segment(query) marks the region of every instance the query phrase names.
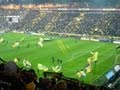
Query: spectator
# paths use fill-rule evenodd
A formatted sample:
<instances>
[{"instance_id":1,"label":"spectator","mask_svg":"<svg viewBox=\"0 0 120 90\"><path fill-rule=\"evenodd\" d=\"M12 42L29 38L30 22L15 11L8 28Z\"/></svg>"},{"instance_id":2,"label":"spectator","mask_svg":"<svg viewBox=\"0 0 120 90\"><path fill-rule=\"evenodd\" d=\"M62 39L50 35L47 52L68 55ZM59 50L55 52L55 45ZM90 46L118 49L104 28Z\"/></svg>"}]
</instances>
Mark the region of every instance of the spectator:
<instances>
[{"instance_id":1,"label":"spectator","mask_svg":"<svg viewBox=\"0 0 120 90\"><path fill-rule=\"evenodd\" d=\"M65 82L66 81L58 81L55 85L53 90L67 90L67 86Z\"/></svg>"}]
</instances>

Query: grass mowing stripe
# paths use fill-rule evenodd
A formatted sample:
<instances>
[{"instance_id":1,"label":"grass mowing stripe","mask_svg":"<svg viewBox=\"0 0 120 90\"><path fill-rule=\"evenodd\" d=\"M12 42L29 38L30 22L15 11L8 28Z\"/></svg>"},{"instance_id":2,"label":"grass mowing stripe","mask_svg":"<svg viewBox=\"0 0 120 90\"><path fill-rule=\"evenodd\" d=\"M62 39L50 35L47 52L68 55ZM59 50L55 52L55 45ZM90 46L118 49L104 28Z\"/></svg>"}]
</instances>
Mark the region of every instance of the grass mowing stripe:
<instances>
[{"instance_id":1,"label":"grass mowing stripe","mask_svg":"<svg viewBox=\"0 0 120 90\"><path fill-rule=\"evenodd\" d=\"M114 54L113 50L112 50L114 45L109 43L98 42L88 41L84 41L72 38L63 38L55 37L55 40L50 41L48 42L44 42L44 46L43 48L39 48L33 45L38 42L38 41L41 36L37 36L22 34L16 34L8 33L3 37L7 40L9 40L9 43L7 44L1 44L0 47L0 51L1 57L4 57L8 59L12 59L19 56L22 59L28 59L32 63L32 67L37 71L37 64L40 63L49 67L49 70L52 71L52 70L51 66L56 65L62 65L62 70L63 74L69 77L77 78L76 73L78 69L79 71L81 67L85 67L84 66L87 62L87 58L90 56L89 52L94 52L98 51L99 53L99 54L96 72L93 71L94 76L91 78L91 74L87 74L87 78L83 79L85 83L86 82L89 82L89 77L94 80L100 75L107 69L109 68L109 65L112 65ZM14 48L15 49L10 49L9 45L10 47L16 40L20 40L24 37L25 37L24 41L26 42L22 43L20 49ZM63 55L58 46L57 41L58 41L60 40L62 41L67 52ZM57 60L58 58L63 60L63 63L61 64L57 63ZM53 57L55 58L55 62L54 65L51 61L51 57ZM29 43L31 44L29 48L26 48L27 43ZM45 36L42 38L48 38L52 36L50 36ZM22 62L21 60L20 64L22 67ZM105 63L108 62L108 63L105 67ZM63 45L61 43L62 47L63 49ZM100 66L102 68L100 69L99 68ZM98 71L97 69L98 69L100 70Z\"/></svg>"},{"instance_id":2,"label":"grass mowing stripe","mask_svg":"<svg viewBox=\"0 0 120 90\"><path fill-rule=\"evenodd\" d=\"M104 73L108 71L110 68L114 66L115 65L111 66L104 72L102 74L97 76L97 78L93 81L91 82L93 82L99 78L103 75L104 75ZM105 59L101 62L97 63L98 65L107 60L108 59ZM112 56L112 55L108 57L106 58L108 58ZM105 66L106 66L106 65L105 64Z\"/></svg>"},{"instance_id":3,"label":"grass mowing stripe","mask_svg":"<svg viewBox=\"0 0 120 90\"><path fill-rule=\"evenodd\" d=\"M104 59L100 62L96 64L99 64L106 60L107 59ZM112 49L108 50L104 51L104 52L108 52ZM112 54L108 57L106 58L108 58L114 55ZM73 71L75 70L71 70L69 71ZM101 53L103 54L105 53Z\"/></svg>"},{"instance_id":4,"label":"grass mowing stripe","mask_svg":"<svg viewBox=\"0 0 120 90\"><path fill-rule=\"evenodd\" d=\"M100 75L98 75L96 79L93 81L92 80L92 84L94 82L99 78L104 75L107 71L111 69L114 65L109 68L104 72Z\"/></svg>"},{"instance_id":5,"label":"grass mowing stripe","mask_svg":"<svg viewBox=\"0 0 120 90\"><path fill-rule=\"evenodd\" d=\"M64 64L73 61L75 58L72 58L71 60L69 60L63 63ZM81 55L80 55L78 57L81 57L86 54L89 53L90 51L87 52ZM103 59L101 62L105 60ZM94 49L92 51L97 49ZM106 51L109 52L109 50ZM97 48L98 49L98 48L101 48L99 47ZM86 60L87 63L87 60ZM102 47L102 46L101 46ZM104 53L103 54L104 54ZM76 57L77 58L77 57ZM82 59L81 60L82 60Z\"/></svg>"},{"instance_id":6,"label":"grass mowing stripe","mask_svg":"<svg viewBox=\"0 0 120 90\"><path fill-rule=\"evenodd\" d=\"M72 59L69 60L63 63L63 64L66 63L67 63L74 60L75 59L84 55L85 55L91 51L96 50L96 49L91 49L93 50L87 51L87 52L75 57L74 59L72 55ZM97 48L98 49L99 48L103 46L101 46Z\"/></svg>"}]
</instances>

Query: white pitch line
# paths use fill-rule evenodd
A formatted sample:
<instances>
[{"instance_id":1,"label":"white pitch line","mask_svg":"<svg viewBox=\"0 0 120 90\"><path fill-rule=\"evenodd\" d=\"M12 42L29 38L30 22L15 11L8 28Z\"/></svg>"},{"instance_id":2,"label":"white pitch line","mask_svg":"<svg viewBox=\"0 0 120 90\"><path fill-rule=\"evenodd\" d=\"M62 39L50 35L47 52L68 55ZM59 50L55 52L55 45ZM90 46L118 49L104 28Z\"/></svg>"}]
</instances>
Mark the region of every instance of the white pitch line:
<instances>
[{"instance_id":1,"label":"white pitch line","mask_svg":"<svg viewBox=\"0 0 120 90\"><path fill-rule=\"evenodd\" d=\"M105 45L103 45L95 49L93 49L81 55L79 55L74 58L73 58L73 56L72 56L72 59L71 59L63 63L64 64L74 60L76 57L79 57L84 55L90 52L89 52L97 49ZM110 68L105 71L105 72L98 76L94 81L99 78L100 76L102 76L104 73L107 72L111 67L115 66L114 65L110 67ZM99 64L106 60L107 58L109 58L110 56L105 59L103 59L102 61L96 64ZM71 71L75 71L72 68ZM63 68L68 70L67 68ZM79 51L74 54L78 53ZM112 55L111 55L112 56ZM92 82L93 82L93 81Z\"/></svg>"},{"instance_id":2,"label":"white pitch line","mask_svg":"<svg viewBox=\"0 0 120 90\"><path fill-rule=\"evenodd\" d=\"M105 72L98 76L94 81L99 78L101 76L106 72L112 67L115 65L111 66L109 69L106 70ZM99 64L106 60L107 58L109 58L110 56L105 59L103 59L102 61L96 64ZM66 63L72 61L72 60L69 60L70 61L64 62ZM72 68L71 71L75 71ZM65 69L69 70L66 67ZM84 55L84 54L83 54ZM112 56L112 55L111 56ZM74 60L74 59L73 59ZM92 82L93 82L93 81Z\"/></svg>"},{"instance_id":3,"label":"white pitch line","mask_svg":"<svg viewBox=\"0 0 120 90\"><path fill-rule=\"evenodd\" d=\"M119 53L117 56L116 54L116 59L114 64L116 64L118 60L118 58L120 55Z\"/></svg>"},{"instance_id":4,"label":"white pitch line","mask_svg":"<svg viewBox=\"0 0 120 90\"><path fill-rule=\"evenodd\" d=\"M98 65L104 61L108 58L112 56L113 55L110 56L105 59L101 60L101 62L97 63ZM69 60L68 62L72 61L73 60ZM68 63L66 62L62 64Z\"/></svg>"},{"instance_id":5,"label":"white pitch line","mask_svg":"<svg viewBox=\"0 0 120 90\"><path fill-rule=\"evenodd\" d=\"M100 62L96 64L98 64L98 65L104 61L108 58L110 57L110 56ZM71 69L71 71L74 71L74 69ZM65 69L67 69L66 67ZM111 54L111 56L112 56L112 55Z\"/></svg>"},{"instance_id":6,"label":"white pitch line","mask_svg":"<svg viewBox=\"0 0 120 90\"><path fill-rule=\"evenodd\" d=\"M113 65L109 68L103 73L98 76L97 77L96 79L92 81L92 83L102 76L103 75L111 68L115 65Z\"/></svg>"},{"instance_id":7,"label":"white pitch line","mask_svg":"<svg viewBox=\"0 0 120 90\"><path fill-rule=\"evenodd\" d=\"M113 55L110 55L110 56L102 60L98 63L96 64L99 64L106 60L107 59Z\"/></svg>"},{"instance_id":8,"label":"white pitch line","mask_svg":"<svg viewBox=\"0 0 120 90\"><path fill-rule=\"evenodd\" d=\"M74 55L75 54L81 52L80 50L82 49L79 49L78 51L72 54L72 58ZM103 46L105 45L103 45L101 46L100 46L94 49L92 49L92 51L97 49ZM91 51L91 50L90 49L90 51Z\"/></svg>"},{"instance_id":9,"label":"white pitch line","mask_svg":"<svg viewBox=\"0 0 120 90\"><path fill-rule=\"evenodd\" d=\"M96 80L106 72L112 67L115 65L113 65L103 73L97 77L94 81ZM106 60L108 58L105 59L98 63L96 64L99 64ZM109 55L108 59L110 57ZM112 56L112 55L111 54L111 56ZM92 82L93 82L93 81L92 80Z\"/></svg>"},{"instance_id":10,"label":"white pitch line","mask_svg":"<svg viewBox=\"0 0 120 90\"><path fill-rule=\"evenodd\" d=\"M63 68L70 71L76 71L73 69Z\"/></svg>"},{"instance_id":11,"label":"white pitch line","mask_svg":"<svg viewBox=\"0 0 120 90\"><path fill-rule=\"evenodd\" d=\"M78 55L79 56L73 57L73 56L72 54L72 58L69 60L63 63L64 64L74 60L75 58L80 57L90 52L91 51L95 50L101 47L103 46L101 46L95 49L93 49L91 50L86 52L86 53Z\"/></svg>"},{"instance_id":12,"label":"white pitch line","mask_svg":"<svg viewBox=\"0 0 120 90\"><path fill-rule=\"evenodd\" d=\"M112 67L114 66L115 65L112 66L103 73L97 77L94 81L98 79L100 77ZM104 61L108 58L110 57L110 56L100 62L96 64L98 64L98 65ZM111 56L112 56L112 55L111 54ZM92 80L92 82L93 82L93 81Z\"/></svg>"},{"instance_id":13,"label":"white pitch line","mask_svg":"<svg viewBox=\"0 0 120 90\"><path fill-rule=\"evenodd\" d=\"M63 63L64 64L74 60L75 58L80 57L90 52L91 51L96 50L94 49L91 50L83 54L81 54L75 57L71 56L73 57L69 60ZM100 63L104 61L103 59ZM101 48L99 47L95 49ZM101 45L101 47L102 47L102 46ZM111 56L112 56L112 55L111 54Z\"/></svg>"}]
</instances>

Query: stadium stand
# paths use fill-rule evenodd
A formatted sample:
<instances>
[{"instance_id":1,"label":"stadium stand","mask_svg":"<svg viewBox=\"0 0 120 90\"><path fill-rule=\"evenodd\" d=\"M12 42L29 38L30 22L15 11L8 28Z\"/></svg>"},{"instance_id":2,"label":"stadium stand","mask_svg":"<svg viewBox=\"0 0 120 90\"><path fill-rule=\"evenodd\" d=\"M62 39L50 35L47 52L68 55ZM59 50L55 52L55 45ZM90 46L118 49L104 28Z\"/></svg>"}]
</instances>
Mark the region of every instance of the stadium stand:
<instances>
[{"instance_id":1,"label":"stadium stand","mask_svg":"<svg viewBox=\"0 0 120 90\"><path fill-rule=\"evenodd\" d=\"M68 33L81 34L100 35L105 36L103 35L112 36L119 36L120 34L120 24L119 26L120 21L119 19L120 17L119 12L81 12L83 13L76 11L42 11L42 12L38 10L27 10L17 11L17 15L16 13L16 9L15 11L9 10L0 10L3 15L0 16L2 18L1 21L1 28L5 27L10 29L11 30L15 30L17 29L19 31L24 31L28 32L32 31L37 32L53 32L64 33ZM4 17L10 15L16 15L20 16L20 18L19 23L15 23L9 24Z\"/></svg>"},{"instance_id":2,"label":"stadium stand","mask_svg":"<svg viewBox=\"0 0 120 90\"><path fill-rule=\"evenodd\" d=\"M120 17L119 12L93 12L89 11L91 12L68 11L48 11L32 10L26 9L12 10L0 9L0 30L8 31L12 31L14 30L19 31L23 31L27 33L32 32L42 32L50 34L51 33L61 33L78 34L82 35L82 37L89 35L97 35L102 37L103 36L120 36ZM45 77L38 77L34 69L29 69L19 68L15 63L11 62L1 62L0 65L0 90L120 90L120 71L116 72L114 77L111 77L104 85L100 86L92 85L90 84L86 84L83 82L73 78L66 77L61 73L48 72L44 72L43 75ZM116 2L112 0L107 4L107 3L103 5L98 6L98 5L91 2L87 3L82 0L81 1L82 3L72 3L73 0L70 1L72 2L68 4L70 5L63 5L64 7L75 8L94 7L92 8L101 7L110 7L119 8L119 5L120 1ZM23 4L24 3L39 3L38 0L35 0L35 2L24 2L16 0L14 2L11 0L2 0L0 3L1 5L5 5L13 3L17 4L19 3ZM19 21L18 23L11 22L11 23L8 22L6 16L20 16ZM41 0L41 3L46 3L45 0ZM67 2L67 0L61 0ZM106 39L102 40L106 42ZM31 0L26 0L29 1ZM9 1L11 2L6 2Z\"/></svg>"},{"instance_id":3,"label":"stadium stand","mask_svg":"<svg viewBox=\"0 0 120 90\"><path fill-rule=\"evenodd\" d=\"M63 4L63 5L67 4L67 6L72 7L81 7L85 8L90 7L98 8L102 8L109 7L107 8L112 7L119 7L119 5L120 1L118 0L102 0L98 1L94 0L49 0L51 1L45 0L47 1L43 0L1 0L0 5L4 5L15 4L21 4L19 5L24 4L28 4L26 5L31 4L37 4L35 5L42 4L55 4L53 5L58 4Z\"/></svg>"},{"instance_id":4,"label":"stadium stand","mask_svg":"<svg viewBox=\"0 0 120 90\"><path fill-rule=\"evenodd\" d=\"M12 61L8 61L10 62L2 63L0 65L0 89L3 90L111 90L116 89L114 90L119 90L119 80L120 76L118 74L120 71L120 69L118 73L116 73L116 79L118 79L118 83L117 80L114 85L114 87L110 88L106 86L98 86L87 84L86 84L83 82L73 78L66 77L61 73L49 72L45 72L43 73L44 77L37 77L37 75L33 69L26 69L20 68ZM39 81L36 79L39 78Z\"/></svg>"}]
</instances>

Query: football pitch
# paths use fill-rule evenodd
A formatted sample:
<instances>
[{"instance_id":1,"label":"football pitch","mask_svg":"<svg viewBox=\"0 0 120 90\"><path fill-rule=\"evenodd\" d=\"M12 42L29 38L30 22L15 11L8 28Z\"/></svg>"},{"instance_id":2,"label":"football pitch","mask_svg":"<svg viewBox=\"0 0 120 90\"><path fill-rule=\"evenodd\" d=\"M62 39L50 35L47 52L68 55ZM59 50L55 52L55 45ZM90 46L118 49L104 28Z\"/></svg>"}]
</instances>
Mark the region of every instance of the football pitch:
<instances>
[{"instance_id":1,"label":"football pitch","mask_svg":"<svg viewBox=\"0 0 120 90\"><path fill-rule=\"evenodd\" d=\"M115 61L115 56L116 52L115 49L118 45L112 43L98 42L92 41L88 41L72 38L63 38L55 36L41 36L26 34L8 33L3 34L5 35L0 35L0 38L3 38L4 40L4 41L0 43L0 57L7 61L12 60L13 60L17 57L19 57L20 60L18 64L20 68L21 67L23 66L23 60L25 59L30 61L32 65L32 68L36 70L37 75L40 76L42 75L43 71L39 71L41 72L37 73L37 64L41 64L46 66L47 68L48 66L48 71L53 71L52 68L52 66L57 66L57 65L62 67L60 71L61 72L62 72L64 76L70 77L72 78L76 78L87 83L93 83L102 76L110 69L113 67L115 62L119 64L120 62L120 60ZM78 71L82 69L84 70L85 66L88 64L87 60L91 54L89 53L92 52L99 52L98 57L97 63L92 65L92 70L91 72L86 74L86 76L80 78L76 75ZM39 38L44 38L42 39L49 38L55 38L51 40L47 40L43 41L43 47L37 45ZM19 47L14 47L13 49L12 45L17 41L20 42ZM59 60L58 59L63 61L61 63L57 61ZM54 62L53 63L52 58L54 58ZM101 81L102 82L97 82L99 83L103 82Z\"/></svg>"}]
</instances>

